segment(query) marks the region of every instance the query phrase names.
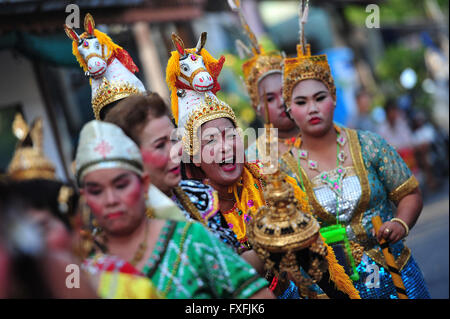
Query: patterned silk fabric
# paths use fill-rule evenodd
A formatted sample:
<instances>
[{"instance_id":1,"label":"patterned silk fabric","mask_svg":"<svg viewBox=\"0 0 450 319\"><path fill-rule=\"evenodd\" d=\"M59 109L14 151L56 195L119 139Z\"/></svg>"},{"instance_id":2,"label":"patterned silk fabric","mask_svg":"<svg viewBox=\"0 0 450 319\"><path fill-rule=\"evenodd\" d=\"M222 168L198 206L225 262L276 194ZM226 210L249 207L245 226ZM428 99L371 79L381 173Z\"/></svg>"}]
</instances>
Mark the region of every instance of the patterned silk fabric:
<instances>
[{"instance_id":1,"label":"patterned silk fabric","mask_svg":"<svg viewBox=\"0 0 450 319\"><path fill-rule=\"evenodd\" d=\"M218 208L218 201L214 194L214 189L210 186L195 180L182 180L179 185L186 194L191 202L198 210L200 214L207 223L209 229L219 238L225 243L237 251L240 246L240 244L235 233L228 226L225 220L222 216ZM174 196L173 199L184 214L188 221L193 221L192 217L183 206L178 198Z\"/></svg>"},{"instance_id":2,"label":"patterned silk fabric","mask_svg":"<svg viewBox=\"0 0 450 319\"><path fill-rule=\"evenodd\" d=\"M362 298L390 298L394 288L390 275L386 270L387 266L377 240L372 234L373 226L371 220L373 216L380 216L383 222L388 221L395 216L393 203L396 203L418 186L417 181L393 147L378 135L370 132L344 129L349 142L353 165L348 177L344 179L344 201L343 206L340 210L339 220L346 228L349 239L364 247L364 255L363 259L357 268L361 279L354 285L360 292ZM336 223L336 201L331 198L330 193L317 185L313 180L309 181L303 169L301 178L298 172L296 159L290 156L284 156L283 169L290 175L295 178L300 185L303 178L311 206L322 227L331 225ZM404 281L409 283L406 285L408 298L430 298L420 270L411 257L410 251L404 244L402 240L389 246L400 269ZM365 281L367 274L365 264L377 264L380 270L380 280L384 283L380 288L372 288L368 289ZM351 192L345 191L345 187L351 188Z\"/></svg>"},{"instance_id":3,"label":"patterned silk fabric","mask_svg":"<svg viewBox=\"0 0 450 319\"><path fill-rule=\"evenodd\" d=\"M260 277L254 269L228 247L202 226L197 223L176 222L167 220L154 249L143 270L144 274L149 277L158 290L168 299L230 298L248 298L269 284L266 280Z\"/></svg>"}]
</instances>

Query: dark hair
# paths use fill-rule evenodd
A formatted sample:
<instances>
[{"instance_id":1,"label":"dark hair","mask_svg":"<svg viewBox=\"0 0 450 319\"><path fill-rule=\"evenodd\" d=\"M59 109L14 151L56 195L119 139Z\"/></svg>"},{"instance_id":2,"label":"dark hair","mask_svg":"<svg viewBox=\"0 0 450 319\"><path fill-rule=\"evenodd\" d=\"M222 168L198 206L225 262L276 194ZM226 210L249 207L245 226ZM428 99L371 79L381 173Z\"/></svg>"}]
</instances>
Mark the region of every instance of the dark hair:
<instances>
[{"instance_id":1,"label":"dark hair","mask_svg":"<svg viewBox=\"0 0 450 319\"><path fill-rule=\"evenodd\" d=\"M99 115L100 119L103 120L104 120L108 112L113 109L113 107L117 105L119 102L123 100L124 99L120 99L106 105L100 110Z\"/></svg>"},{"instance_id":2,"label":"dark hair","mask_svg":"<svg viewBox=\"0 0 450 319\"><path fill-rule=\"evenodd\" d=\"M170 112L164 100L156 93L150 93L145 95L133 95L122 100L111 109L107 113L104 120L120 127L124 132L128 136L137 144L141 144L139 137L146 124L147 124L150 118L156 119L167 115L170 119Z\"/></svg>"},{"instance_id":3,"label":"dark hair","mask_svg":"<svg viewBox=\"0 0 450 319\"><path fill-rule=\"evenodd\" d=\"M17 194L17 184L12 185L10 180L5 178L0 177L0 245L6 248L6 253L10 263L8 271L8 275L10 282L7 292L7 298L54 298L51 289L44 272L45 266L42 259L44 251L41 251L36 255L26 251L17 246L17 242L13 239L11 229L14 229L19 221L25 221L27 218L24 209L30 206L29 201L31 197L39 198L36 194L36 190L29 194ZM39 195L45 194L45 192L39 192Z\"/></svg>"},{"instance_id":4,"label":"dark hair","mask_svg":"<svg viewBox=\"0 0 450 319\"><path fill-rule=\"evenodd\" d=\"M397 100L394 98L391 97L386 100L384 108L385 112L388 113L390 111L398 109Z\"/></svg>"},{"instance_id":5,"label":"dark hair","mask_svg":"<svg viewBox=\"0 0 450 319\"><path fill-rule=\"evenodd\" d=\"M356 92L355 95L356 99L358 99L362 96L367 95L369 95L369 93L364 87L360 87Z\"/></svg>"},{"instance_id":6,"label":"dark hair","mask_svg":"<svg viewBox=\"0 0 450 319\"><path fill-rule=\"evenodd\" d=\"M50 211L52 215L62 222L70 232L72 228L71 223L71 219L76 212L78 200L78 195L74 187L55 180L35 179L30 180L16 181L9 181L8 186L9 200L15 200L23 203L25 207L37 209L45 209ZM72 195L67 198L67 210L62 211L58 199L62 186L68 187L72 189Z\"/></svg>"}]
</instances>

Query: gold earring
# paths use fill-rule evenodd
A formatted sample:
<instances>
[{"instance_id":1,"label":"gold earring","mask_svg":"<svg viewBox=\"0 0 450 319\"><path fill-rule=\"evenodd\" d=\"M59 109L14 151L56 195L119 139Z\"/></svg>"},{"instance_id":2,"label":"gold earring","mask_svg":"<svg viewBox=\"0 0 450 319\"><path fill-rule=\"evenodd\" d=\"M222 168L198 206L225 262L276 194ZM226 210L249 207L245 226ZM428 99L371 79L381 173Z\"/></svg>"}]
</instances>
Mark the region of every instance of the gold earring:
<instances>
[{"instance_id":1,"label":"gold earring","mask_svg":"<svg viewBox=\"0 0 450 319\"><path fill-rule=\"evenodd\" d=\"M152 218L154 215L154 210L150 205L149 207L148 200L148 191L145 195L145 199L146 209L145 213L148 218Z\"/></svg>"},{"instance_id":2,"label":"gold earring","mask_svg":"<svg viewBox=\"0 0 450 319\"><path fill-rule=\"evenodd\" d=\"M149 218L153 218L154 214L154 209L151 207L147 207L146 209L146 213L145 211L147 217Z\"/></svg>"}]
</instances>

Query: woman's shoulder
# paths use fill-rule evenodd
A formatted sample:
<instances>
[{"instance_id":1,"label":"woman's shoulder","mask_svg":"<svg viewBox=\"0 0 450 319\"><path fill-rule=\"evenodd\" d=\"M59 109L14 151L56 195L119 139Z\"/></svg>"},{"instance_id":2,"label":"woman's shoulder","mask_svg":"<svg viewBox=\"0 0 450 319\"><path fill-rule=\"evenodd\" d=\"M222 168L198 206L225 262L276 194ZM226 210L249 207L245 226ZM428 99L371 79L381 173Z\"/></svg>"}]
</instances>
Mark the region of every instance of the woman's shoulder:
<instances>
[{"instance_id":1,"label":"woman's shoulder","mask_svg":"<svg viewBox=\"0 0 450 319\"><path fill-rule=\"evenodd\" d=\"M348 128L344 128L348 136L347 137L350 141L350 143L354 142L358 141L360 145L363 152L372 150L372 148L377 148L377 146L384 146L388 144L386 140L381 136L377 133L372 131Z\"/></svg>"},{"instance_id":2,"label":"woman's shoulder","mask_svg":"<svg viewBox=\"0 0 450 319\"><path fill-rule=\"evenodd\" d=\"M213 214L218 211L218 200L217 193L214 188L201 182L197 180L182 180L179 184L179 186L183 191L186 195L191 203L196 207L204 219L209 218Z\"/></svg>"},{"instance_id":3,"label":"woman's shoulder","mask_svg":"<svg viewBox=\"0 0 450 319\"><path fill-rule=\"evenodd\" d=\"M353 129L347 128L348 133L349 132L354 132L358 138L360 142L365 144L367 143L372 144L368 142L370 141L373 143L379 143L384 141L383 137L381 137L378 133L371 131L367 130Z\"/></svg>"},{"instance_id":4,"label":"woman's shoulder","mask_svg":"<svg viewBox=\"0 0 450 319\"><path fill-rule=\"evenodd\" d=\"M205 184L198 180L190 179L180 180L179 186L184 190L206 191L212 189L214 189L209 185Z\"/></svg>"}]
</instances>

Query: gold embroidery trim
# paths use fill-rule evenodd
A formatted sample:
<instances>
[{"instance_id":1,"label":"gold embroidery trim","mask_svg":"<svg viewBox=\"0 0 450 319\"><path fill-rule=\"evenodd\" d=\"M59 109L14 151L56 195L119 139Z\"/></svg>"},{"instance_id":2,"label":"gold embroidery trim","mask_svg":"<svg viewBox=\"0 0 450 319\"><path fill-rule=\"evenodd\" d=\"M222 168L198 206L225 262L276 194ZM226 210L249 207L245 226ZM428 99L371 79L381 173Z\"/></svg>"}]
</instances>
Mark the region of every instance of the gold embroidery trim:
<instances>
[{"instance_id":1,"label":"gold embroidery trim","mask_svg":"<svg viewBox=\"0 0 450 319\"><path fill-rule=\"evenodd\" d=\"M308 177L302 168L300 166L301 172L298 172L297 164L295 159L291 152L286 152L281 158L289 168L291 170L295 173L298 181L303 180L306 192L309 202L313 209L313 214L317 216L325 222L329 224L336 224L336 220L335 216L326 211L320 204L317 199L313 190L311 184ZM302 176L298 175L302 173Z\"/></svg>"},{"instance_id":2,"label":"gold embroidery trim","mask_svg":"<svg viewBox=\"0 0 450 319\"><path fill-rule=\"evenodd\" d=\"M396 202L400 201L403 197L410 193L414 190L419 186L419 184L417 180L413 174L412 176L394 190L390 192L388 196L390 200Z\"/></svg>"},{"instance_id":3,"label":"gold embroidery trim","mask_svg":"<svg viewBox=\"0 0 450 319\"><path fill-rule=\"evenodd\" d=\"M371 190L369 184L367 173L364 164L361 151L361 147L358 139L357 132L353 130L345 128L346 133L349 139L349 145L353 163L356 173L359 178L361 185L361 197L359 202L355 210L354 216L351 221L351 226L359 243L363 244L367 243L368 239L366 231L362 224L362 221L364 213L367 209L370 200Z\"/></svg>"},{"instance_id":4,"label":"gold embroidery trim","mask_svg":"<svg viewBox=\"0 0 450 319\"><path fill-rule=\"evenodd\" d=\"M368 257L369 257L377 263L387 269L388 269L388 266L381 251L375 248L373 248L365 252ZM405 245L400 254L399 257L397 257L395 261L399 270L400 271L401 271L409 260L411 256L411 250L407 247Z\"/></svg>"}]
</instances>

